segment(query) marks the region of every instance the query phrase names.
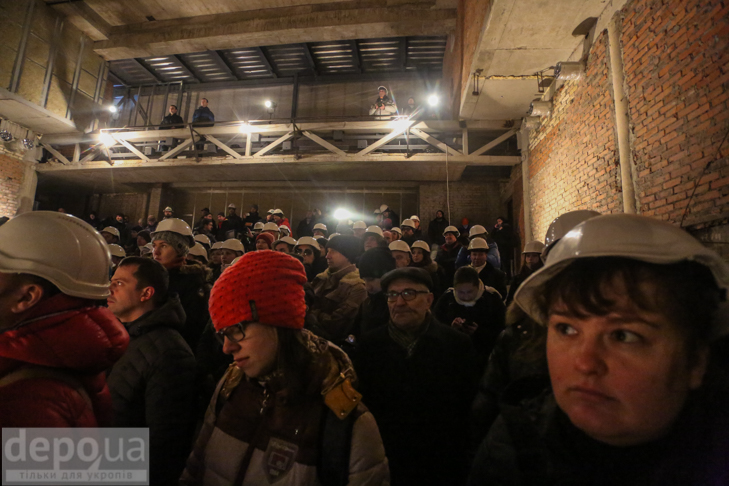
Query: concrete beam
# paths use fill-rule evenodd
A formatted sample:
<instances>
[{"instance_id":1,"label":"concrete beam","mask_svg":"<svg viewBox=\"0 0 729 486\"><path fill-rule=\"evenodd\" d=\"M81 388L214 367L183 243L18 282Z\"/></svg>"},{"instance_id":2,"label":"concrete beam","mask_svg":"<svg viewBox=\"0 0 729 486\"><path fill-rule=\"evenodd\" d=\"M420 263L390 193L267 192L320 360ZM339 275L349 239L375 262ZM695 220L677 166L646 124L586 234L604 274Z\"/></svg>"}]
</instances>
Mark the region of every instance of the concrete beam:
<instances>
[{"instance_id":1,"label":"concrete beam","mask_svg":"<svg viewBox=\"0 0 729 486\"><path fill-rule=\"evenodd\" d=\"M100 15L83 0L78 1L50 4L55 10L62 13L67 17L68 21L88 36L94 41L106 40L111 32L112 26Z\"/></svg>"},{"instance_id":2,"label":"concrete beam","mask_svg":"<svg viewBox=\"0 0 729 486\"><path fill-rule=\"evenodd\" d=\"M456 28L456 9L443 9L433 8L430 2L420 2L422 6L407 5L400 7L389 7L386 2L374 2L383 6L373 8L354 2L347 2L334 10L329 7L317 5L277 8L220 14L113 27L107 40L95 42L93 47L95 52L107 60L139 58L214 50L349 39L423 35L442 35L451 33Z\"/></svg>"}]
</instances>

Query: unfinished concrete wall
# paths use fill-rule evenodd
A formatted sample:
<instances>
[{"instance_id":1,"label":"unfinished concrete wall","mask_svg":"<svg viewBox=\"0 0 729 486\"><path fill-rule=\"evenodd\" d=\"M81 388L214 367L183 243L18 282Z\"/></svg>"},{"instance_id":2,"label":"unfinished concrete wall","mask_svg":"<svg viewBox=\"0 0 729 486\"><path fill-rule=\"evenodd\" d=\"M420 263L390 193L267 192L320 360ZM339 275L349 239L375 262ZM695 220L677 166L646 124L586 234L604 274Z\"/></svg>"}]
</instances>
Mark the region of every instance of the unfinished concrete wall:
<instances>
[{"instance_id":1,"label":"unfinished concrete wall","mask_svg":"<svg viewBox=\"0 0 729 486\"><path fill-rule=\"evenodd\" d=\"M625 68L625 88L627 93L638 212L679 224L688 206L685 226L711 224L729 216L729 168L725 154L716 160L720 143L729 128L729 14L729 6L719 0L667 2L656 0L633 0L619 12L622 56ZM615 128L615 113L610 75L607 32L597 32L589 54L585 76L581 80L565 82L555 96L553 113L530 137L530 189L533 231L535 238L542 239L550 222L562 212L577 209L594 209L601 212L622 211L622 192ZM696 195L689 205L689 199L695 187Z\"/></svg>"}]
</instances>

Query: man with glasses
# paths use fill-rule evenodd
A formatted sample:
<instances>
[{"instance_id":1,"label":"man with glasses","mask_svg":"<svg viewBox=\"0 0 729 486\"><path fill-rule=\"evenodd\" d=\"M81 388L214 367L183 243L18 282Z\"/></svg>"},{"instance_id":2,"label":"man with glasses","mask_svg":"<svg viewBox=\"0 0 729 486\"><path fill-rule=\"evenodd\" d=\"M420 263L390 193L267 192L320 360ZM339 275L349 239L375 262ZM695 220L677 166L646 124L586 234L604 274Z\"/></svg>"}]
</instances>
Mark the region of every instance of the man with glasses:
<instances>
[{"instance_id":1,"label":"man with glasses","mask_svg":"<svg viewBox=\"0 0 729 486\"><path fill-rule=\"evenodd\" d=\"M466 450L468 439L467 419L476 383L475 351L468 337L438 322L431 314L433 282L428 272L419 268L407 267L393 270L384 275L380 282L389 306L389 322L362 336L355 360L355 367L363 395L379 426L390 465L392 484L444 485L464 483L468 465Z\"/></svg>"}]
</instances>

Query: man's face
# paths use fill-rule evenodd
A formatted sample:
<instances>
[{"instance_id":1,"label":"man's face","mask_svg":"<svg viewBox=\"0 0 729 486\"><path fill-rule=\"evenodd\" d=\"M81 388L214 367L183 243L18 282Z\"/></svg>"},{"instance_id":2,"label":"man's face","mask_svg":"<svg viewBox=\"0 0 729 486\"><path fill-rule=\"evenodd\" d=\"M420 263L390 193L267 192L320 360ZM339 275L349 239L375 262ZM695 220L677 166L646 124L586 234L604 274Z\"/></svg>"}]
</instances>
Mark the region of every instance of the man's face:
<instances>
[{"instance_id":1,"label":"man's face","mask_svg":"<svg viewBox=\"0 0 729 486\"><path fill-rule=\"evenodd\" d=\"M222 215L218 215L217 218L219 222L221 222L225 221L226 217Z\"/></svg>"},{"instance_id":2,"label":"man's face","mask_svg":"<svg viewBox=\"0 0 729 486\"><path fill-rule=\"evenodd\" d=\"M427 293L417 294L413 300L406 302L400 294L393 302L388 299L388 305L392 322L399 329L405 331L415 331L422 325L433 301L433 294L429 292ZM403 279L399 279L390 283L386 291L401 292L407 289L419 291L428 291L427 287L422 284Z\"/></svg>"},{"instance_id":3,"label":"man's face","mask_svg":"<svg viewBox=\"0 0 729 486\"><path fill-rule=\"evenodd\" d=\"M415 100L413 98L409 98L408 101L408 105L411 107L413 107L415 103Z\"/></svg>"},{"instance_id":4,"label":"man's face","mask_svg":"<svg viewBox=\"0 0 729 486\"><path fill-rule=\"evenodd\" d=\"M501 227L503 223L503 220L499 218L497 218L496 222L496 226L499 227Z\"/></svg>"},{"instance_id":5,"label":"man's face","mask_svg":"<svg viewBox=\"0 0 729 486\"><path fill-rule=\"evenodd\" d=\"M170 211L163 211L163 213L164 217L168 218L172 217L172 212Z\"/></svg>"},{"instance_id":6,"label":"man's face","mask_svg":"<svg viewBox=\"0 0 729 486\"><path fill-rule=\"evenodd\" d=\"M204 98L200 101L201 106L206 107L208 106L208 100Z\"/></svg>"},{"instance_id":7,"label":"man's face","mask_svg":"<svg viewBox=\"0 0 729 486\"><path fill-rule=\"evenodd\" d=\"M284 242L280 242L273 247L275 251L284 253L289 254L289 248L288 244Z\"/></svg>"},{"instance_id":8,"label":"man's face","mask_svg":"<svg viewBox=\"0 0 729 486\"><path fill-rule=\"evenodd\" d=\"M258 211L258 209L254 207L251 207L249 212L252 213L257 213Z\"/></svg>"},{"instance_id":9,"label":"man's face","mask_svg":"<svg viewBox=\"0 0 729 486\"><path fill-rule=\"evenodd\" d=\"M278 224L282 221L282 216L275 214L273 217L274 221Z\"/></svg>"},{"instance_id":10,"label":"man's face","mask_svg":"<svg viewBox=\"0 0 729 486\"><path fill-rule=\"evenodd\" d=\"M386 95L386 91L382 89L378 90L379 98L384 98Z\"/></svg>"},{"instance_id":11,"label":"man's face","mask_svg":"<svg viewBox=\"0 0 729 486\"><path fill-rule=\"evenodd\" d=\"M170 244L163 240L153 240L153 258L167 268L176 263L179 257L176 250Z\"/></svg>"},{"instance_id":12,"label":"man's face","mask_svg":"<svg viewBox=\"0 0 729 486\"><path fill-rule=\"evenodd\" d=\"M107 244L111 244L116 242L114 241L116 237L110 233L106 232L102 232L101 234L103 238L104 238Z\"/></svg>"},{"instance_id":13,"label":"man's face","mask_svg":"<svg viewBox=\"0 0 729 486\"><path fill-rule=\"evenodd\" d=\"M326 257L328 268L333 271L337 271L351 264L349 261L343 254L332 248L329 248L327 251Z\"/></svg>"},{"instance_id":14,"label":"man's face","mask_svg":"<svg viewBox=\"0 0 729 486\"><path fill-rule=\"evenodd\" d=\"M356 228L358 229L353 229L353 233L355 237L362 238L364 235L366 231L366 229L364 228Z\"/></svg>"},{"instance_id":15,"label":"man's face","mask_svg":"<svg viewBox=\"0 0 729 486\"><path fill-rule=\"evenodd\" d=\"M487 261L488 252L479 250L475 250L470 252L472 266L476 267L480 267L484 265Z\"/></svg>"},{"instance_id":16,"label":"man's face","mask_svg":"<svg viewBox=\"0 0 729 486\"><path fill-rule=\"evenodd\" d=\"M461 283L454 287L456 294L461 301L467 302L471 302L475 299L478 292L478 287L470 283Z\"/></svg>"},{"instance_id":17,"label":"man's face","mask_svg":"<svg viewBox=\"0 0 729 486\"><path fill-rule=\"evenodd\" d=\"M232 216L235 215L236 211L236 209L234 208L228 208L228 216Z\"/></svg>"},{"instance_id":18,"label":"man's face","mask_svg":"<svg viewBox=\"0 0 729 486\"><path fill-rule=\"evenodd\" d=\"M278 351L278 337L275 328L257 323L251 323L244 327L245 337L238 343L225 338L223 348L223 352L232 356L237 367L243 371L248 377L253 378L261 377L273 371L276 363Z\"/></svg>"},{"instance_id":19,"label":"man's face","mask_svg":"<svg viewBox=\"0 0 729 486\"><path fill-rule=\"evenodd\" d=\"M368 294L373 295L378 293L382 291L381 284L381 278L376 278L366 277L368 278L363 278L365 285Z\"/></svg>"},{"instance_id":20,"label":"man's face","mask_svg":"<svg viewBox=\"0 0 729 486\"><path fill-rule=\"evenodd\" d=\"M413 228L407 226L402 228L403 234L403 236L408 237L412 236L414 233L414 232Z\"/></svg>"},{"instance_id":21,"label":"man's face","mask_svg":"<svg viewBox=\"0 0 729 486\"><path fill-rule=\"evenodd\" d=\"M238 255L236 251L229 249L221 249L221 262L225 264L230 265L233 261Z\"/></svg>"},{"instance_id":22,"label":"man's face","mask_svg":"<svg viewBox=\"0 0 729 486\"><path fill-rule=\"evenodd\" d=\"M383 237L388 244L389 244L396 239L393 238L393 234L395 233L388 231L384 231L383 233Z\"/></svg>"},{"instance_id":23,"label":"man's face","mask_svg":"<svg viewBox=\"0 0 729 486\"><path fill-rule=\"evenodd\" d=\"M173 115L177 113L178 110L177 109L175 106L170 106L169 109L169 113Z\"/></svg>"},{"instance_id":24,"label":"man's face","mask_svg":"<svg viewBox=\"0 0 729 486\"><path fill-rule=\"evenodd\" d=\"M367 236L364 240L364 250L366 251L370 249L374 248L378 246L378 238L373 235L369 235L371 236Z\"/></svg>"},{"instance_id":25,"label":"man's face","mask_svg":"<svg viewBox=\"0 0 729 486\"><path fill-rule=\"evenodd\" d=\"M444 217L444 213L441 211L437 211L436 214L436 218L442 218Z\"/></svg>"},{"instance_id":26,"label":"man's face","mask_svg":"<svg viewBox=\"0 0 729 486\"><path fill-rule=\"evenodd\" d=\"M133 275L139 266L133 265L126 265L128 266L117 267L112 278L109 288L111 294L107 298L107 304L110 311L122 322L130 322L135 320L135 316L144 303L149 297L145 298L149 288L137 289L138 281Z\"/></svg>"},{"instance_id":27,"label":"man's face","mask_svg":"<svg viewBox=\"0 0 729 486\"><path fill-rule=\"evenodd\" d=\"M619 292L608 292L607 299L617 302L610 313L604 316L591 315L575 316L560 302L553 304L549 310L547 341L547 355L550 378L558 406L564 411L575 426L596 440L615 446L630 446L656 440L668 434L685 403L690 392L701 385L705 368L705 359L688 360L686 336L663 315L642 310L630 302L624 284Z\"/></svg>"},{"instance_id":28,"label":"man's face","mask_svg":"<svg viewBox=\"0 0 729 486\"><path fill-rule=\"evenodd\" d=\"M396 268L403 268L409 266L411 260L410 253L401 251L392 251L392 256L395 258Z\"/></svg>"},{"instance_id":29,"label":"man's face","mask_svg":"<svg viewBox=\"0 0 729 486\"><path fill-rule=\"evenodd\" d=\"M446 244L451 245L455 243L456 241L456 236L452 233L446 233L444 236L444 237Z\"/></svg>"}]
</instances>

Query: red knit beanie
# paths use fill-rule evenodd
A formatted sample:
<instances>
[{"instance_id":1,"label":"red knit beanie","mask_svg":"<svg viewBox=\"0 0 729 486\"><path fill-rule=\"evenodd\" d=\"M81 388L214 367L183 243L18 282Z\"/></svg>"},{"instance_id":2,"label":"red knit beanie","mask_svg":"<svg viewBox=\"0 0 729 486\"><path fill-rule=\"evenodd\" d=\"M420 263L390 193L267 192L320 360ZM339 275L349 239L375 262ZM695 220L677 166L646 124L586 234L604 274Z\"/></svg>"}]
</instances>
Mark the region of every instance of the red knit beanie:
<instances>
[{"instance_id":1,"label":"red knit beanie","mask_svg":"<svg viewBox=\"0 0 729 486\"><path fill-rule=\"evenodd\" d=\"M303 264L296 259L282 252L266 251L248 252L240 258L237 263L225 270L216 282L210 294L209 305L210 316L216 331L244 321L254 321L272 326L299 329L304 327L306 308L303 286L307 280Z\"/></svg>"},{"instance_id":2,"label":"red knit beanie","mask_svg":"<svg viewBox=\"0 0 729 486\"><path fill-rule=\"evenodd\" d=\"M263 239L268 243L269 248L272 248L272 246L275 240L274 236L269 233L261 233L256 237L256 241Z\"/></svg>"}]
</instances>

